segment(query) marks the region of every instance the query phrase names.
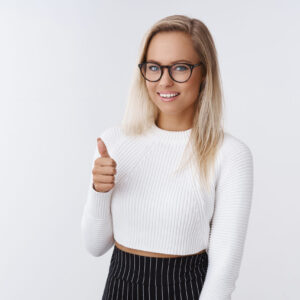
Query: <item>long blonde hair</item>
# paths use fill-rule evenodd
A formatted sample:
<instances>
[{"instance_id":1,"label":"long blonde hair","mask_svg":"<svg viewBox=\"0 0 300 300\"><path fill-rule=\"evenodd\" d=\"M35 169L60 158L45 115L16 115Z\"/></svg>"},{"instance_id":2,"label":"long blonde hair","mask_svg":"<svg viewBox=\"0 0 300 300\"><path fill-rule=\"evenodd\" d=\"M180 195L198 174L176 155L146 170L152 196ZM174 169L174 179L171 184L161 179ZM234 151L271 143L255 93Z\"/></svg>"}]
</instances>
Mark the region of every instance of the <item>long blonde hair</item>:
<instances>
[{"instance_id":1,"label":"long blonde hair","mask_svg":"<svg viewBox=\"0 0 300 300\"><path fill-rule=\"evenodd\" d=\"M224 137L223 122L223 98L217 53L212 36L204 23L197 19L188 17L184 15L170 15L158 21L147 31L142 40L136 65L129 91L127 103L121 126L123 131L127 135L137 135L141 134L150 128L157 119L159 111L149 96L145 81L141 74L137 65L145 60L148 48L151 40L154 35L160 32L182 31L190 35L194 47L204 65L204 70L205 78L201 84L199 96L195 104L195 110L190 138L188 145L191 145L198 169L199 179L206 191L209 191L211 177L214 166L217 151L222 142Z\"/></svg>"}]
</instances>

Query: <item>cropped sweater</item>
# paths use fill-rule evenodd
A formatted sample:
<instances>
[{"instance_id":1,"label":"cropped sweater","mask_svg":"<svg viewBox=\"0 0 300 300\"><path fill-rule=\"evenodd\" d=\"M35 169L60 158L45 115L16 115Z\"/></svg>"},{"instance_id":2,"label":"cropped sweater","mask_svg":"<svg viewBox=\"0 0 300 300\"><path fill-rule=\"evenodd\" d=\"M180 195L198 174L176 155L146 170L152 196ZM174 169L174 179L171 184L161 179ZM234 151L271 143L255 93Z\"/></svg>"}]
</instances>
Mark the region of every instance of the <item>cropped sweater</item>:
<instances>
[{"instance_id":1,"label":"cropped sweater","mask_svg":"<svg viewBox=\"0 0 300 300\"><path fill-rule=\"evenodd\" d=\"M190 163L179 172L173 172L177 168L189 139L192 129L181 131L170 131L161 129L154 123L146 133L138 136L126 136L119 125L105 129L100 135L106 146L109 154L116 162L115 186L108 192L98 192L93 189L93 176L91 176L81 222L81 234L86 249L94 256L102 256L113 246L115 241L127 247L146 251L178 255L191 255L205 248L208 255L208 268L199 300L230 300L236 284L241 264L252 200L253 180L253 158L249 147L241 140L225 131L224 139L217 153L209 192L205 192L198 180L196 174L195 163ZM100 156L96 145L91 167L92 170L96 158Z\"/></svg>"}]
</instances>

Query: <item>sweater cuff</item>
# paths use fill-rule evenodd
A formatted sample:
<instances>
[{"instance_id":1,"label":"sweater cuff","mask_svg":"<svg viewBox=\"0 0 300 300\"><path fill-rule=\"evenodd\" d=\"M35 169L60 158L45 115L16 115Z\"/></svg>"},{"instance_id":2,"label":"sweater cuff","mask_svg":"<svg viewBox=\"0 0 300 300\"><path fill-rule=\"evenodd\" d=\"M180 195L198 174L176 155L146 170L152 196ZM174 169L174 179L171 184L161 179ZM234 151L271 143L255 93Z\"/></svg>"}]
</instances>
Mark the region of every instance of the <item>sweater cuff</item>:
<instances>
[{"instance_id":1,"label":"sweater cuff","mask_svg":"<svg viewBox=\"0 0 300 300\"><path fill-rule=\"evenodd\" d=\"M98 219L104 219L111 216L110 203L111 205L111 196L113 189L107 192L97 192L97 191L93 189L92 184L89 189L88 194L87 201L85 207L85 212L91 216Z\"/></svg>"}]
</instances>

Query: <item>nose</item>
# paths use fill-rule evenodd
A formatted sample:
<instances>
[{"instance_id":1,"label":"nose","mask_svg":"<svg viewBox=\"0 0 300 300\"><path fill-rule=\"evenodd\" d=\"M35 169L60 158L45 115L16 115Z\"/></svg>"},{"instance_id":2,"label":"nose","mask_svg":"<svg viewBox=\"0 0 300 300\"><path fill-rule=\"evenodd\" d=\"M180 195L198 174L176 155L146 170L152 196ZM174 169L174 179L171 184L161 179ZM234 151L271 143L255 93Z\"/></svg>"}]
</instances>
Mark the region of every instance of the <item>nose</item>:
<instances>
[{"instance_id":1,"label":"nose","mask_svg":"<svg viewBox=\"0 0 300 300\"><path fill-rule=\"evenodd\" d=\"M172 78L171 78L167 68L165 67L166 68L162 68L162 76L159 82L161 86L162 85L172 85L173 83L173 82Z\"/></svg>"}]
</instances>

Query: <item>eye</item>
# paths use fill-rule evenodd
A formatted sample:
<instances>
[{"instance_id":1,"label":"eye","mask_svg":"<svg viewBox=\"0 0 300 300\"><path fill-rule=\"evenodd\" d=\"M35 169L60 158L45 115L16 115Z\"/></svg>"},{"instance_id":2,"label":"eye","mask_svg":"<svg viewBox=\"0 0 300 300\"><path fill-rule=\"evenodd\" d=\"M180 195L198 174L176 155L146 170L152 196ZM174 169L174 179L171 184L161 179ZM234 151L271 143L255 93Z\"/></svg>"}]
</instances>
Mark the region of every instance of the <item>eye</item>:
<instances>
[{"instance_id":1,"label":"eye","mask_svg":"<svg viewBox=\"0 0 300 300\"><path fill-rule=\"evenodd\" d=\"M184 71L188 70L188 67L185 65L179 64L181 65L174 65L173 68L175 71Z\"/></svg>"},{"instance_id":2,"label":"eye","mask_svg":"<svg viewBox=\"0 0 300 300\"><path fill-rule=\"evenodd\" d=\"M159 70L159 66L154 64L148 64L147 70L148 68L149 70L150 71L158 71Z\"/></svg>"}]
</instances>

